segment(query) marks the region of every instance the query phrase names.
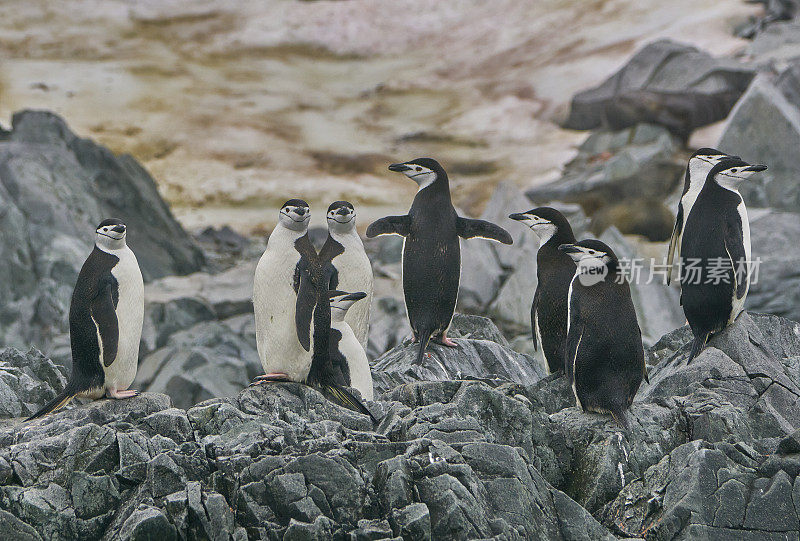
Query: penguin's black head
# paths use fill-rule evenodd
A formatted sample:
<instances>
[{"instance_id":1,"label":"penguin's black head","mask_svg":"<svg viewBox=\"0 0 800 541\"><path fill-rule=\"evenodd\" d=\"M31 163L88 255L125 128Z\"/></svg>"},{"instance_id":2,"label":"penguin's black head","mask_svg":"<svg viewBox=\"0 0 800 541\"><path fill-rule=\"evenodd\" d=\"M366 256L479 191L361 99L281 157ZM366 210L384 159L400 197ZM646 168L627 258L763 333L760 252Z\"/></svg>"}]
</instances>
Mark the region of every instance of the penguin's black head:
<instances>
[{"instance_id":1,"label":"penguin's black head","mask_svg":"<svg viewBox=\"0 0 800 541\"><path fill-rule=\"evenodd\" d=\"M558 210L550 207L540 207L521 213L516 213L509 215L509 218L520 222L530 227L539 238L542 245L549 241L559 230L568 230L571 234L571 229L567 220Z\"/></svg>"},{"instance_id":2,"label":"penguin's black head","mask_svg":"<svg viewBox=\"0 0 800 541\"><path fill-rule=\"evenodd\" d=\"M102 238L111 240L105 240L102 242L119 241L125 241L127 229L126 226L120 219L113 218L103 220L97 227L96 230L97 239L99 242Z\"/></svg>"},{"instance_id":3,"label":"penguin's black head","mask_svg":"<svg viewBox=\"0 0 800 541\"><path fill-rule=\"evenodd\" d=\"M408 162L398 163L389 166L389 170L397 172L401 172L418 184L420 190L424 189L432 184L438 179L448 180L446 173L440 164L435 160L431 158L418 158Z\"/></svg>"},{"instance_id":4,"label":"penguin's black head","mask_svg":"<svg viewBox=\"0 0 800 541\"><path fill-rule=\"evenodd\" d=\"M572 244L562 244L558 249L567 254L577 263L590 259L600 260L607 266L618 263L618 259L612 249L604 243L595 239L586 239Z\"/></svg>"},{"instance_id":5,"label":"penguin's black head","mask_svg":"<svg viewBox=\"0 0 800 541\"><path fill-rule=\"evenodd\" d=\"M329 228L333 227L340 231L344 225L343 229L349 231L355 224L355 211L353 205L346 201L336 201L329 206L327 214L327 219Z\"/></svg>"},{"instance_id":6,"label":"penguin's black head","mask_svg":"<svg viewBox=\"0 0 800 541\"><path fill-rule=\"evenodd\" d=\"M732 156L727 154L722 151L715 149L706 147L699 149L693 153L689 160L687 167L687 173L691 180L699 181L700 183L704 182L710 170L716 165L722 161L731 158L738 158L738 156Z\"/></svg>"},{"instance_id":7,"label":"penguin's black head","mask_svg":"<svg viewBox=\"0 0 800 541\"><path fill-rule=\"evenodd\" d=\"M291 199L284 203L280 210L279 221L280 224L294 231L303 231L307 229L311 217L309 205L304 200L298 199Z\"/></svg>"},{"instance_id":8,"label":"penguin's black head","mask_svg":"<svg viewBox=\"0 0 800 541\"><path fill-rule=\"evenodd\" d=\"M714 166L710 171L708 175L708 179L712 179L717 184L729 190L738 190L739 185L755 173L763 171L767 169L767 165L752 165L738 158L730 158L722 161Z\"/></svg>"},{"instance_id":9,"label":"penguin's black head","mask_svg":"<svg viewBox=\"0 0 800 541\"><path fill-rule=\"evenodd\" d=\"M367 297L366 292L357 292L351 293L333 290L335 291L329 291L329 296L332 313L337 312L345 313L354 303Z\"/></svg>"}]
</instances>

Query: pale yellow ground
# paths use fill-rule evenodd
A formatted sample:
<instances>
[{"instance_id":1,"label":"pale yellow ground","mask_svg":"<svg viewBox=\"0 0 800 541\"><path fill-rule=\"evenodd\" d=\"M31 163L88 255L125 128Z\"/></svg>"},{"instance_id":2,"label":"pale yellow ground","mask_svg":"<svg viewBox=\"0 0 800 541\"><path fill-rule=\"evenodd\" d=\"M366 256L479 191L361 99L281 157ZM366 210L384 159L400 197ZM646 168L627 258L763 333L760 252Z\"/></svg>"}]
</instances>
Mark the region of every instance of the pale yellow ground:
<instances>
[{"instance_id":1,"label":"pale yellow ground","mask_svg":"<svg viewBox=\"0 0 800 541\"><path fill-rule=\"evenodd\" d=\"M664 37L691 43L720 56L742 49L745 42L732 37L732 28L761 9L738 0L528 0L487 2L460 0L353 0L328 2L212 0L202 2L99 0L46 1L8 0L0 3L0 122L7 126L12 112L24 108L48 108L61 114L80 135L96 139L117 152L130 152L150 170L181 221L190 228L228 223L245 232L268 231L276 217L276 205L293 196L310 200L319 224L329 201L343 197L359 205L360 223L385 214L405 211L414 195L414 185L403 176L386 171L386 164L423 155L435 156L450 169L456 204L476 213L498 180L510 180L523 187L554 179L586 134L561 130L555 124L573 93L601 82L647 42Z\"/></svg>"}]
</instances>

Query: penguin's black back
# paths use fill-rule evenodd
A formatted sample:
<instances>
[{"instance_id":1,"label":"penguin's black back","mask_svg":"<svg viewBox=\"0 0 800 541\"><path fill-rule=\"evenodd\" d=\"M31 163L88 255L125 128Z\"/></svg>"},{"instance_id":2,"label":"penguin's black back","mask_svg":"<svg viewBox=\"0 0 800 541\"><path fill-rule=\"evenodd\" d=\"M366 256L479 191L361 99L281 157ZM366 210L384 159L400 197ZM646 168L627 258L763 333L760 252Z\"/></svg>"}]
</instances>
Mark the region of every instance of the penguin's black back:
<instances>
[{"instance_id":1,"label":"penguin's black back","mask_svg":"<svg viewBox=\"0 0 800 541\"><path fill-rule=\"evenodd\" d=\"M428 333L435 335L446 330L452 318L457 300L461 267L459 238L457 232L457 214L452 205L447 185L437 187L439 180L433 185L420 191L415 199L409 212L410 220L410 231L405 240L403 256L403 283L406 306L412 329L417 337Z\"/></svg>"},{"instance_id":2,"label":"penguin's black back","mask_svg":"<svg viewBox=\"0 0 800 541\"><path fill-rule=\"evenodd\" d=\"M91 316L91 302L98 294L101 283L111 275L110 279L114 280L111 271L119 261L117 257L95 247L81 268L71 300L69 317L71 346L73 365L71 379L81 391L104 386L104 372L100 359L100 345L98 341L97 328Z\"/></svg>"},{"instance_id":3,"label":"penguin's black back","mask_svg":"<svg viewBox=\"0 0 800 541\"><path fill-rule=\"evenodd\" d=\"M573 302L569 308L577 311L577 321L573 315L573 321L581 331L574 368L574 378L576 394L585 410L621 413L630 406L645 374L644 352L639 328L628 282L617 283L620 271L616 270L608 274L604 281L591 286L583 286L577 278L573 284ZM571 327L567 351L574 351L576 335Z\"/></svg>"},{"instance_id":4,"label":"penguin's black back","mask_svg":"<svg viewBox=\"0 0 800 541\"><path fill-rule=\"evenodd\" d=\"M696 336L721 330L726 324L731 312L734 293L734 272L729 262L725 268L721 270L718 262L730 260L725 244L726 219L740 220L736 206L742 201L739 195L719 186L716 182L708 181L699 195L691 211L687 220L682 241L681 256L684 267L681 277L681 299L687 319ZM718 276L725 276L716 284L707 282L716 280ZM716 267L715 275L710 277L709 270ZM693 260L698 262L692 265Z\"/></svg>"},{"instance_id":5,"label":"penguin's black back","mask_svg":"<svg viewBox=\"0 0 800 541\"><path fill-rule=\"evenodd\" d=\"M570 283L575 273L576 265L568 255L558 250L558 246L575 242L575 236L565 217L558 213L561 218L556 224L556 218L550 218L558 228L556 232L537 252L537 274L538 282L531 313L533 338L536 342L535 330L536 322L534 310L538 311L538 323L542 344L542 348L551 373L564 370L564 351L567 323L567 299Z\"/></svg>"}]
</instances>

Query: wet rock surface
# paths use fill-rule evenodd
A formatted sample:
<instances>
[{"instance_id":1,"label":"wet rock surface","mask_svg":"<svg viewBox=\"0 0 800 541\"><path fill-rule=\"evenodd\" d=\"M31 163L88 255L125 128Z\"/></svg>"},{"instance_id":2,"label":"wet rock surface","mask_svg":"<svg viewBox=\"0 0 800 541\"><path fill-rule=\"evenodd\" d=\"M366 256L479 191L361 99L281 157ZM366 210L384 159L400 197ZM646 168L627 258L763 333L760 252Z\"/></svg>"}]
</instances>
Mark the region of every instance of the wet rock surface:
<instances>
[{"instance_id":1,"label":"wet rock surface","mask_svg":"<svg viewBox=\"0 0 800 541\"><path fill-rule=\"evenodd\" d=\"M411 373L368 405L380 422L332 404L314 390L299 384L259 385L181 409L164 394L148 393L127 401L101 400L76 406L27 425L19 419L31 409L23 403L30 389L39 388L38 403L65 384L60 370L38 352L0 352L0 384L4 385L4 410L0 425L0 522L21 539L186 538L233 539L472 539L476 538L607 539L634 537L653 539L740 536L750 539L771 539L800 531L794 505L800 458L797 430L800 426L800 324L779 317L745 313L687 367L690 332L684 327L667 334L648 353L650 385L644 383L628 415L631 428L625 433L606 416L579 412L563 376L536 376L534 382L457 380L415 381ZM482 318L458 316L452 333L461 349L474 341L502 351L508 344L493 325ZM485 351L478 356L489 368L492 357ZM376 383L384 380L376 366Z\"/></svg>"}]
</instances>

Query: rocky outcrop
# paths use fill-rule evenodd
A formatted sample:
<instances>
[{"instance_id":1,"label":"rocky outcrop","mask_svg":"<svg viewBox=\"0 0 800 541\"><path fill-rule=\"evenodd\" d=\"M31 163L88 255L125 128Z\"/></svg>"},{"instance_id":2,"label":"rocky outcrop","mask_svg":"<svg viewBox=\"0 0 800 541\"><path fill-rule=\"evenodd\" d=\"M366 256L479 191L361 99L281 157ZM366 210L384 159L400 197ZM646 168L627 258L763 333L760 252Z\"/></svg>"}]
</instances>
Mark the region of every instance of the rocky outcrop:
<instances>
[{"instance_id":1,"label":"rocky outcrop","mask_svg":"<svg viewBox=\"0 0 800 541\"><path fill-rule=\"evenodd\" d=\"M753 68L746 67L731 59L715 58L693 47L667 40L659 40L644 47L620 70L599 86L575 95L572 100L570 114L563 127L583 130L601 128L617 130L641 123L657 124L663 126L682 139L686 139L694 129L724 119L755 74Z\"/></svg>"},{"instance_id":2,"label":"rocky outcrop","mask_svg":"<svg viewBox=\"0 0 800 541\"><path fill-rule=\"evenodd\" d=\"M757 273L754 271L745 306L754 311L779 315L800 322L800 255L796 248L797 239L800 238L800 213L758 209L749 209L751 228L752 257L757 267Z\"/></svg>"},{"instance_id":3,"label":"rocky outcrop","mask_svg":"<svg viewBox=\"0 0 800 541\"><path fill-rule=\"evenodd\" d=\"M666 335L647 351L650 384L644 383L628 415L630 431L623 431L606 416L579 412L564 376L549 376L529 384L506 381L411 381L388 390L369 405L379 422L332 404L311 388L298 384L260 385L179 410L165 394L149 393L124 401L102 400L80 405L32 423L19 424L31 405L22 404L36 387L35 401L45 401L63 385L63 373L34 350L26 355L11 349L0 353L0 385L4 386L0 428L0 524L24 539L144 539L322 539L335 538L474 539L609 539L635 536L647 539L727 538L774 539L797 534L796 488L800 465L800 324L779 317L745 313L687 367L691 333L685 326ZM478 318L457 317L453 328L460 344L482 342L504 349L504 341L494 326Z\"/></svg>"},{"instance_id":4,"label":"rocky outcrop","mask_svg":"<svg viewBox=\"0 0 800 541\"><path fill-rule=\"evenodd\" d=\"M760 207L772 207L796 211L800 211L800 189L796 181L800 172L800 166L795 158L795 150L800 143L800 109L793 103L765 76L758 76L731 113L719 142L719 148L735 152L750 162L767 164L769 168L740 189L748 205Z\"/></svg>"},{"instance_id":5,"label":"rocky outcrop","mask_svg":"<svg viewBox=\"0 0 800 541\"><path fill-rule=\"evenodd\" d=\"M0 300L0 345L21 345L35 343L43 347L56 335L67 330L67 313L72 289L82 264L91 249L95 227L104 217L122 218L130 227L129 244L136 253L146 279L172 274L184 274L198 270L203 262L202 253L172 215L149 174L129 155L117 156L107 149L72 133L62 119L48 112L24 111L13 115L12 129L0 139L0 253L4 254L0 264Z\"/></svg>"},{"instance_id":6,"label":"rocky outcrop","mask_svg":"<svg viewBox=\"0 0 800 541\"><path fill-rule=\"evenodd\" d=\"M680 142L663 127L641 124L617 131L600 131L592 133L579 147L578 155L564 167L563 175L559 180L527 190L526 195L536 203L555 200L579 203L586 213L594 218L593 230L599 233L613 224L627 234L639 234L656 241L667 240L671 233L673 218L662 202L680 183L684 166L676 157Z\"/></svg>"},{"instance_id":7,"label":"rocky outcrop","mask_svg":"<svg viewBox=\"0 0 800 541\"><path fill-rule=\"evenodd\" d=\"M547 374L542 363L528 356L511 350L506 340L491 320L481 317L456 314L448 334L459 347L454 348L433 344L429 346L425 362L421 365L415 364L420 344L412 342L410 338L377 359L372 364L375 387L380 392L385 392L401 384L416 381L431 381L465 379L475 379L487 381L513 381L525 384L534 383Z\"/></svg>"}]
</instances>

